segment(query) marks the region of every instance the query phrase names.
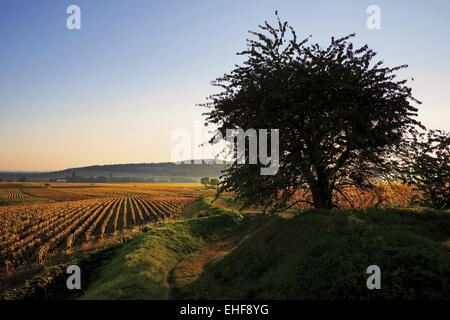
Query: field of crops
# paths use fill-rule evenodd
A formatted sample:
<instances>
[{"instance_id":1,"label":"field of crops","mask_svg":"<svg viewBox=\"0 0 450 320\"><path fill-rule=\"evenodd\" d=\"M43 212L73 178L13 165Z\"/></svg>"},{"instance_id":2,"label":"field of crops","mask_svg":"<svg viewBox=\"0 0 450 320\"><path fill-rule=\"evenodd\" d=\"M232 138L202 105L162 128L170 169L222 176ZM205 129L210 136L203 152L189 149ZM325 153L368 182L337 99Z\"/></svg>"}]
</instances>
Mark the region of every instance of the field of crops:
<instances>
[{"instance_id":1,"label":"field of crops","mask_svg":"<svg viewBox=\"0 0 450 320\"><path fill-rule=\"evenodd\" d=\"M26 192L19 188L0 188L0 206L6 205L17 204L23 204L38 203L42 200Z\"/></svg>"},{"instance_id":2,"label":"field of crops","mask_svg":"<svg viewBox=\"0 0 450 320\"><path fill-rule=\"evenodd\" d=\"M172 196L145 196L135 195L129 196L123 195L115 197L32 205L8 206L0 207L0 264L4 269L4 274L9 274L19 267L36 263L41 264L49 257L56 253L69 251L76 247L88 244L95 241L101 241L119 231L153 222L170 219L180 214L183 207L194 200L193 198ZM4 189L3 193L10 194Z\"/></svg>"},{"instance_id":3,"label":"field of crops","mask_svg":"<svg viewBox=\"0 0 450 320\"><path fill-rule=\"evenodd\" d=\"M96 198L105 198L136 195L149 196L187 196L191 197L208 196L214 195L215 191L211 189L207 190L200 184L187 183L173 184L158 184L154 183L148 184L124 184L92 183L45 183L33 182L11 183L0 182L0 206L33 204L40 203L49 203L65 201L74 201L91 199Z\"/></svg>"},{"instance_id":4,"label":"field of crops","mask_svg":"<svg viewBox=\"0 0 450 320\"><path fill-rule=\"evenodd\" d=\"M12 188L6 188L4 189L0 189L0 201L9 202L7 201L15 200L19 200L33 197L31 195L24 192L20 189Z\"/></svg>"},{"instance_id":5,"label":"field of crops","mask_svg":"<svg viewBox=\"0 0 450 320\"><path fill-rule=\"evenodd\" d=\"M61 183L63 184L52 183L51 189L61 192L74 194L86 197L110 197L128 194L138 194L160 196L212 196L216 193L214 189L206 190L201 184L185 183L178 183L174 184L166 183L150 183L134 184L130 183L120 184L111 184L107 183L99 184L91 184L89 183L83 184Z\"/></svg>"},{"instance_id":6,"label":"field of crops","mask_svg":"<svg viewBox=\"0 0 450 320\"><path fill-rule=\"evenodd\" d=\"M40 187L25 187L21 190L32 196L51 200L60 201L73 201L89 199L90 197L74 193L66 192L54 188Z\"/></svg>"},{"instance_id":7,"label":"field of crops","mask_svg":"<svg viewBox=\"0 0 450 320\"><path fill-rule=\"evenodd\" d=\"M344 209L360 209L373 207L378 208L390 208L394 207L401 208L405 208L410 207L413 203L414 198L420 195L420 193L405 185L399 184L379 184L368 190L360 190L352 186L341 190L341 192L335 192L333 195L333 200L337 208ZM296 205L299 207L311 207L312 199L310 192L299 190L292 201L301 201Z\"/></svg>"}]
</instances>

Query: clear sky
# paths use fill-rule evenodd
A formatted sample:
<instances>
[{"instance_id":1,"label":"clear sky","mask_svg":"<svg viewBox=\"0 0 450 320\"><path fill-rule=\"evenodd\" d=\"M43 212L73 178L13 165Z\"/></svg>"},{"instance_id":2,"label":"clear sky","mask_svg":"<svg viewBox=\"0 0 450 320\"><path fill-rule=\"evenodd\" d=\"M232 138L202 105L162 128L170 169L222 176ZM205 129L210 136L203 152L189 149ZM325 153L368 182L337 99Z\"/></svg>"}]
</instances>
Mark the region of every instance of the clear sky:
<instances>
[{"instance_id":1,"label":"clear sky","mask_svg":"<svg viewBox=\"0 0 450 320\"><path fill-rule=\"evenodd\" d=\"M214 91L209 82L229 70L241 59L234 54L244 48L248 30L255 30L264 20L273 21L275 10L295 28L299 36L313 35L312 41L327 45L331 36L340 37L356 31L356 45L369 44L389 66L409 64L409 69L400 75L413 78L413 95L424 103L420 108L419 118L427 127L450 130L450 0L420 1L372 1L234 0L227 1L209 0L171 1L129 0L1 0L0 8L0 170L54 170L96 164L131 163L169 161L172 147L171 134L177 128L193 129L193 121L201 119L202 108L194 106ZM68 30L66 26L66 9L71 3L81 7L81 30ZM368 30L366 8L373 3L381 8L381 30Z\"/></svg>"}]
</instances>

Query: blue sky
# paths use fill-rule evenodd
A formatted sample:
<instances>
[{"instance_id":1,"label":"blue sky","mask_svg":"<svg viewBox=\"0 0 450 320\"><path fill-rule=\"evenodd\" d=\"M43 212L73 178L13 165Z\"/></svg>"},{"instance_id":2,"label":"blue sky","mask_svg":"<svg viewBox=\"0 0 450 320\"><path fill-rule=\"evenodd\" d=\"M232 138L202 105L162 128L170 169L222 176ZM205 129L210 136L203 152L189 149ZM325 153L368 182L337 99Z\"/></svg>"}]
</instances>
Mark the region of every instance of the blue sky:
<instances>
[{"instance_id":1,"label":"blue sky","mask_svg":"<svg viewBox=\"0 0 450 320\"><path fill-rule=\"evenodd\" d=\"M428 127L450 130L450 58L450 1L437 1L281 1L256 0L224 1L154 1L132 0L128 1L84 0L2 0L0 4L0 170L50 170L94 164L170 161L171 132L178 128L192 129L193 121L201 119L202 108L194 107L213 91L210 81L230 70L241 60L234 54L244 48L248 30L254 30L265 20L274 21L275 10L295 28L299 36L313 35L312 41L327 45L331 36L337 37L356 32L357 36L354 42L358 45L369 44L389 66L404 64L411 66L400 76L415 79L411 84L414 95L424 103L420 108L420 120ZM72 3L81 7L82 30L66 29L66 8ZM369 30L366 26L366 8L373 3L381 8L381 30Z\"/></svg>"}]
</instances>

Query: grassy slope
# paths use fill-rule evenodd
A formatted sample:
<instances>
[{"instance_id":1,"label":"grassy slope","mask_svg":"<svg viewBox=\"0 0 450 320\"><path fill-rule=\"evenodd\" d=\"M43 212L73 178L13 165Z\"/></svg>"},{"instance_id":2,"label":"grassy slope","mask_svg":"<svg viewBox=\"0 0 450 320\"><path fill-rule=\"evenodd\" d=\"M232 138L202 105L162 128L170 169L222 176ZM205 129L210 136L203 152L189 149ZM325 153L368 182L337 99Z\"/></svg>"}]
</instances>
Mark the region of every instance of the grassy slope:
<instances>
[{"instance_id":1,"label":"grassy slope","mask_svg":"<svg viewBox=\"0 0 450 320\"><path fill-rule=\"evenodd\" d=\"M171 298L186 299L256 298L261 299L353 299L434 298L449 299L450 292L450 214L446 212L382 209L362 211L335 211L331 212L312 210L290 219L268 216L243 216L231 212L160 225L124 246L92 276L95 280L82 298L87 299L163 299ZM373 264L380 266L382 274L382 290L369 291L366 287L366 268Z\"/></svg>"},{"instance_id":2,"label":"grassy slope","mask_svg":"<svg viewBox=\"0 0 450 320\"><path fill-rule=\"evenodd\" d=\"M181 297L214 299L218 298L277 299L363 299L382 298L387 299L450 298L450 215L431 212L372 210L365 212L323 212L315 210L291 219L271 218L255 232L242 240L238 247L228 253L221 253L209 260L205 270L197 280L181 289ZM373 264L379 265L382 273L382 290L368 291L365 284L368 276L365 272L367 267Z\"/></svg>"},{"instance_id":3,"label":"grassy slope","mask_svg":"<svg viewBox=\"0 0 450 320\"><path fill-rule=\"evenodd\" d=\"M197 218L180 222L163 223L147 231L143 236L132 241L117 251L116 255L104 266L91 276L95 280L87 291L81 299L166 299L171 297L171 289L169 283L172 269L185 257L195 252L202 252L209 244L226 237L233 233L242 218L239 214L227 214Z\"/></svg>"}]
</instances>

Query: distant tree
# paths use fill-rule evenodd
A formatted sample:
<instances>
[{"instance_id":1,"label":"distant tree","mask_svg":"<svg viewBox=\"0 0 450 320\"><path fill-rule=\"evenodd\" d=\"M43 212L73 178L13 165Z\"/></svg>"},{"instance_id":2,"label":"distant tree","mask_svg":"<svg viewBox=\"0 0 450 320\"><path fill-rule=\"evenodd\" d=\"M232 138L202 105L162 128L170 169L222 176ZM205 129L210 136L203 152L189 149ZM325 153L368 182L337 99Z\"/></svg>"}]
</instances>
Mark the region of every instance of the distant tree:
<instances>
[{"instance_id":1,"label":"distant tree","mask_svg":"<svg viewBox=\"0 0 450 320\"><path fill-rule=\"evenodd\" d=\"M50 188L50 183L45 183L44 186L48 188L49 186Z\"/></svg>"},{"instance_id":2,"label":"distant tree","mask_svg":"<svg viewBox=\"0 0 450 320\"><path fill-rule=\"evenodd\" d=\"M76 173L73 169L73 171L69 171L67 174L67 181L75 182L77 179ZM70 178L69 176L70 174Z\"/></svg>"},{"instance_id":3,"label":"distant tree","mask_svg":"<svg viewBox=\"0 0 450 320\"><path fill-rule=\"evenodd\" d=\"M210 178L209 184L213 186L218 186L220 184L220 180L216 178L212 178L211 180Z\"/></svg>"},{"instance_id":4,"label":"distant tree","mask_svg":"<svg viewBox=\"0 0 450 320\"><path fill-rule=\"evenodd\" d=\"M20 182L26 182L27 178L24 176L20 178L19 181Z\"/></svg>"},{"instance_id":5,"label":"distant tree","mask_svg":"<svg viewBox=\"0 0 450 320\"><path fill-rule=\"evenodd\" d=\"M261 32L250 32L258 39L248 40L248 49L238 54L248 57L244 64L212 82L223 91L209 97L208 102L201 105L208 108L206 123L216 126L224 137L227 129L279 129L280 154L278 174L271 176L260 176L260 165L247 164L241 165L235 162L224 173L219 193L232 190L238 199L244 201L244 206L261 205L270 210L282 210L294 204L293 197L299 190L304 189L310 194L311 200L296 200L296 202L305 201L318 208L334 208L333 196L344 191L349 185L370 190L378 181L392 177L397 165L394 159L396 148L409 131L421 124L413 118L417 115L417 109L412 103L421 104L413 96L405 80L396 81L396 71L408 67L404 65L392 68L382 66L383 62L372 62L376 54L366 45L356 50L349 40L354 34L338 39L332 38L329 46L324 48L316 44L308 44L308 38L299 42L295 31L285 22L281 22L277 15L278 23L273 27L265 21Z\"/></svg>"},{"instance_id":6,"label":"distant tree","mask_svg":"<svg viewBox=\"0 0 450 320\"><path fill-rule=\"evenodd\" d=\"M410 141L408 151L405 155L406 169L406 182L417 190L421 191L421 195L415 199L419 204L437 209L450 209L450 133L439 130L430 130L427 132L415 134Z\"/></svg>"},{"instance_id":7,"label":"distant tree","mask_svg":"<svg viewBox=\"0 0 450 320\"><path fill-rule=\"evenodd\" d=\"M203 177L200 179L200 183L204 185L206 187L210 182L210 178L208 177Z\"/></svg>"}]
</instances>

